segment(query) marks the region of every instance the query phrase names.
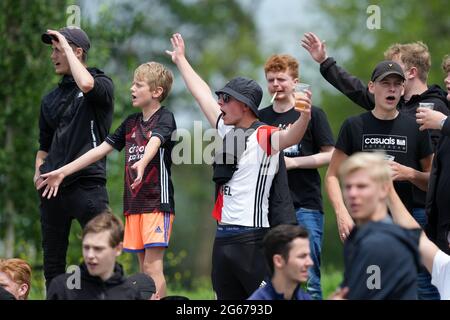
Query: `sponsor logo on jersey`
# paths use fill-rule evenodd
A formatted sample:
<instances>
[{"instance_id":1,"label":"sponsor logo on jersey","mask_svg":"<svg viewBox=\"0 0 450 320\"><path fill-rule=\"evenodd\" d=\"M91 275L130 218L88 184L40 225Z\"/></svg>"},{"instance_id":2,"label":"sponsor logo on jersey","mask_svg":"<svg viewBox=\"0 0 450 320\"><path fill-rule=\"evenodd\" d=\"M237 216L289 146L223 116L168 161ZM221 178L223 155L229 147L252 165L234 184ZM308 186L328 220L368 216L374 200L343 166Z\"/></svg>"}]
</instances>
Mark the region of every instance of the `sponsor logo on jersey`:
<instances>
[{"instance_id":1,"label":"sponsor logo on jersey","mask_svg":"<svg viewBox=\"0 0 450 320\"><path fill-rule=\"evenodd\" d=\"M407 153L407 136L390 135L370 134L365 134L362 138L362 151L372 151L376 150L393 151L398 152Z\"/></svg>"},{"instance_id":2,"label":"sponsor logo on jersey","mask_svg":"<svg viewBox=\"0 0 450 320\"><path fill-rule=\"evenodd\" d=\"M155 230L155 233L162 233L162 231L160 227L161 226L157 226Z\"/></svg>"}]
</instances>

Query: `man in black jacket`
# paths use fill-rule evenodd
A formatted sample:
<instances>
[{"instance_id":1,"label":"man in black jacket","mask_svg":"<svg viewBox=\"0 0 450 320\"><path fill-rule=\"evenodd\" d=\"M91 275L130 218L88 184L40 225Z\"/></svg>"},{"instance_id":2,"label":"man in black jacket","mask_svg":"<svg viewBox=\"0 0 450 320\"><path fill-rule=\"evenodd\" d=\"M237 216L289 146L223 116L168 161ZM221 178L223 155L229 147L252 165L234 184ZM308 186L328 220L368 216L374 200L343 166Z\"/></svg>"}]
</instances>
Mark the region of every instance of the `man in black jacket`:
<instances>
[{"instance_id":1,"label":"man in black jacket","mask_svg":"<svg viewBox=\"0 0 450 320\"><path fill-rule=\"evenodd\" d=\"M116 262L116 258L120 255L122 250L123 228L122 222L111 213L107 212L98 215L89 222L83 230L82 247L84 261L74 273L61 274L53 279L48 290L47 299L50 300L140 300L139 292L124 278L122 267Z\"/></svg>"},{"instance_id":2,"label":"man in black jacket","mask_svg":"<svg viewBox=\"0 0 450 320\"><path fill-rule=\"evenodd\" d=\"M89 38L84 31L78 28L64 28L59 31L48 30L42 37L43 42L52 46L51 59L57 74L62 76L61 83L42 99L39 123L39 140L40 146L36 156L34 182L37 187L42 180L40 175L56 169L70 162L96 146L104 140L111 126L113 111L113 84L111 79L98 69L86 67L86 59L90 46ZM108 206L108 198L105 184L106 180L105 169L106 163L104 159L68 177L57 197L50 199L41 198L41 225L44 256L44 271L47 289L51 279L65 271L65 262L71 223L75 217L83 227L93 217Z\"/></svg>"}]
</instances>

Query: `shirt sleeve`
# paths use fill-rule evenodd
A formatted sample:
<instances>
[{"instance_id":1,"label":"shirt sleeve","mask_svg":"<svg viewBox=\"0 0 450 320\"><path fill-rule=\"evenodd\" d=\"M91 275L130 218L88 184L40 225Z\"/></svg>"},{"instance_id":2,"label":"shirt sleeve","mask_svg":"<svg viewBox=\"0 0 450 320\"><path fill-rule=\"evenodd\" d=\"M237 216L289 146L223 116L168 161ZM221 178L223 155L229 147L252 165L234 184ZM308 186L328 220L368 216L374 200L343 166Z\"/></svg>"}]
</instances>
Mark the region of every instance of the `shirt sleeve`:
<instances>
[{"instance_id":1,"label":"shirt sleeve","mask_svg":"<svg viewBox=\"0 0 450 320\"><path fill-rule=\"evenodd\" d=\"M114 95L114 87L113 83L111 79L104 75L94 75L94 87L88 92L84 94L85 98L92 102L92 105L97 106L101 108L108 108L113 105Z\"/></svg>"},{"instance_id":2,"label":"shirt sleeve","mask_svg":"<svg viewBox=\"0 0 450 320\"><path fill-rule=\"evenodd\" d=\"M172 137L172 133L176 130L176 124L175 119L172 113L170 112L164 112L158 120L158 124L152 131L151 137L155 136L158 137L161 141L161 145L163 145L166 141L170 141Z\"/></svg>"},{"instance_id":3,"label":"shirt sleeve","mask_svg":"<svg viewBox=\"0 0 450 320\"><path fill-rule=\"evenodd\" d=\"M441 294L441 299L450 299L450 256L444 253L443 251L439 250L436 254L434 260L433 259L432 276L431 283L436 286ZM442 297L445 293L446 297Z\"/></svg>"},{"instance_id":4,"label":"shirt sleeve","mask_svg":"<svg viewBox=\"0 0 450 320\"><path fill-rule=\"evenodd\" d=\"M272 126L264 125L257 128L257 139L258 143L267 155L272 155L272 147L271 136L273 132L278 131L280 129Z\"/></svg>"},{"instance_id":5,"label":"shirt sleeve","mask_svg":"<svg viewBox=\"0 0 450 320\"><path fill-rule=\"evenodd\" d=\"M350 155L353 153L352 140L351 128L350 127L349 119L345 120L340 130L335 147L343 152L348 155Z\"/></svg>"},{"instance_id":6,"label":"shirt sleeve","mask_svg":"<svg viewBox=\"0 0 450 320\"><path fill-rule=\"evenodd\" d=\"M42 103L41 105L41 109L39 121L39 141L40 145L39 150L47 152L51 149L50 148L55 130L51 127L45 118L43 113L42 110Z\"/></svg>"},{"instance_id":7,"label":"shirt sleeve","mask_svg":"<svg viewBox=\"0 0 450 320\"><path fill-rule=\"evenodd\" d=\"M420 145L419 150L420 154L419 155L419 159L423 159L423 158L427 157L433 153L433 150L431 145L431 141L430 137L429 130L425 130L423 131L419 131L419 137L418 135Z\"/></svg>"},{"instance_id":8,"label":"shirt sleeve","mask_svg":"<svg viewBox=\"0 0 450 320\"><path fill-rule=\"evenodd\" d=\"M115 149L119 151L120 151L125 147L126 139L126 130L127 124L130 118L128 118L124 121L123 121L121 125L117 128L113 134L109 134L106 138L105 141L109 144Z\"/></svg>"},{"instance_id":9,"label":"shirt sleeve","mask_svg":"<svg viewBox=\"0 0 450 320\"><path fill-rule=\"evenodd\" d=\"M374 96L369 91L366 85L358 78L352 75L340 66L338 66L334 58L330 57L320 64L320 71L323 77L332 85L355 103L367 110L371 110L375 107Z\"/></svg>"},{"instance_id":10,"label":"shirt sleeve","mask_svg":"<svg viewBox=\"0 0 450 320\"><path fill-rule=\"evenodd\" d=\"M314 142L319 148L325 146L334 146L335 143L332 131L326 115L324 111L319 108L315 108L316 111L312 117L311 120L313 128L312 133Z\"/></svg>"}]
</instances>

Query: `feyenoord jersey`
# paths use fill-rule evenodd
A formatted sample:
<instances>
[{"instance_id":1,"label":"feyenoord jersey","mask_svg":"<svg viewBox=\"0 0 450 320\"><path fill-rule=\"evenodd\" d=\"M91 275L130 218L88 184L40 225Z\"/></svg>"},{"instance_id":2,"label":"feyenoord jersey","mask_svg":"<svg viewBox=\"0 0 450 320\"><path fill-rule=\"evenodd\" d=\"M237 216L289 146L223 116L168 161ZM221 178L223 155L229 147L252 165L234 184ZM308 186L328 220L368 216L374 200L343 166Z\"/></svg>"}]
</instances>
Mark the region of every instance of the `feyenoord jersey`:
<instances>
[{"instance_id":1,"label":"feyenoord jersey","mask_svg":"<svg viewBox=\"0 0 450 320\"><path fill-rule=\"evenodd\" d=\"M243 226L258 227L270 227L268 218L269 206L269 195L273 179L278 170L279 156L278 152L271 155L270 136L272 132L279 129L271 126L261 125L249 135L246 141L245 149L238 160L237 169L230 180L219 188L215 206L212 213L213 217L221 223ZM222 138L235 127L225 125L221 117L217 123L218 134Z\"/></svg>"},{"instance_id":2,"label":"feyenoord jersey","mask_svg":"<svg viewBox=\"0 0 450 320\"><path fill-rule=\"evenodd\" d=\"M113 146L113 148L120 151L125 147L125 164L124 185L123 206L125 215L158 212L174 212L173 185L171 179L171 152L175 143L171 139L171 135L176 129L176 125L174 117L172 113L162 106L149 120L143 121L142 113L133 114L126 119L114 133L106 138L106 142ZM153 135L161 140L161 145L158 151L145 169L142 181L134 190L130 187L136 176L136 172L130 167L143 157L147 143Z\"/></svg>"}]
</instances>

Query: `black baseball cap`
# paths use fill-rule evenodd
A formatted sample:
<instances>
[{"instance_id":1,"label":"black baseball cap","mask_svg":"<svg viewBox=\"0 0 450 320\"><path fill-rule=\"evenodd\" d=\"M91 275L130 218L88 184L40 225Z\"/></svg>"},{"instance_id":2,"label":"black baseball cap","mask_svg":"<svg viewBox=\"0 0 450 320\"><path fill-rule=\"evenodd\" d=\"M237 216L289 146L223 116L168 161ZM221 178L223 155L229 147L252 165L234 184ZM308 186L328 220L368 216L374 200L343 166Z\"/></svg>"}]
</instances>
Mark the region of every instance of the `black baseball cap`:
<instances>
[{"instance_id":1,"label":"black baseball cap","mask_svg":"<svg viewBox=\"0 0 450 320\"><path fill-rule=\"evenodd\" d=\"M134 287L136 291L138 291L142 300L149 300L154 293L156 292L156 288L154 280L148 275L144 273L138 273L132 275L127 278L127 281L131 287Z\"/></svg>"},{"instance_id":2,"label":"black baseball cap","mask_svg":"<svg viewBox=\"0 0 450 320\"><path fill-rule=\"evenodd\" d=\"M263 96L263 90L256 81L248 78L242 77L236 77L231 80L221 89L214 92L218 95L222 93L227 93L238 101L242 102L250 108L257 117L258 115L258 108Z\"/></svg>"},{"instance_id":3,"label":"black baseball cap","mask_svg":"<svg viewBox=\"0 0 450 320\"><path fill-rule=\"evenodd\" d=\"M72 43L78 47L82 48L86 54L90 48L90 41L87 35L81 28L75 27L64 27L58 31L66 38L69 43ZM44 43L48 44L52 44L53 37L49 33L45 33L41 35L41 39Z\"/></svg>"},{"instance_id":4,"label":"black baseball cap","mask_svg":"<svg viewBox=\"0 0 450 320\"><path fill-rule=\"evenodd\" d=\"M393 74L395 74L399 76L404 80L405 80L404 72L399 64L395 62L390 60L379 62L373 71L371 78L371 82L379 81L383 79L387 76Z\"/></svg>"}]
</instances>

